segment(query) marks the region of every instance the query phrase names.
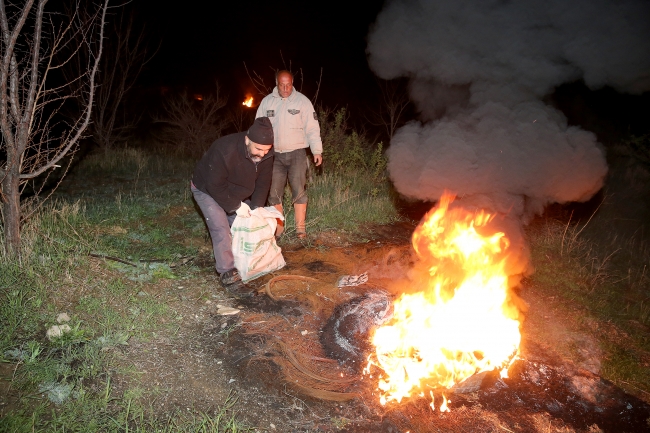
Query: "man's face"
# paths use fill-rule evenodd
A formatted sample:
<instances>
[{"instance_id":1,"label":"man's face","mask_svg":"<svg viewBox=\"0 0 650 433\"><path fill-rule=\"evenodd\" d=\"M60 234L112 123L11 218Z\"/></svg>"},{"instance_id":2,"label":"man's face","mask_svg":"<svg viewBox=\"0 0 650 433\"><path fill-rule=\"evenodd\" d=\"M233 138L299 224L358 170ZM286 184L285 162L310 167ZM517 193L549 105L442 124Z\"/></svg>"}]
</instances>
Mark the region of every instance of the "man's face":
<instances>
[{"instance_id":1,"label":"man's face","mask_svg":"<svg viewBox=\"0 0 650 433\"><path fill-rule=\"evenodd\" d=\"M277 78L277 86L279 95L283 98L285 98L291 95L293 88L293 80L290 74L280 74Z\"/></svg>"},{"instance_id":2,"label":"man's face","mask_svg":"<svg viewBox=\"0 0 650 433\"><path fill-rule=\"evenodd\" d=\"M271 149L273 145L265 145L256 143L252 141L246 136L246 145L248 153L251 159L255 162L259 162Z\"/></svg>"}]
</instances>

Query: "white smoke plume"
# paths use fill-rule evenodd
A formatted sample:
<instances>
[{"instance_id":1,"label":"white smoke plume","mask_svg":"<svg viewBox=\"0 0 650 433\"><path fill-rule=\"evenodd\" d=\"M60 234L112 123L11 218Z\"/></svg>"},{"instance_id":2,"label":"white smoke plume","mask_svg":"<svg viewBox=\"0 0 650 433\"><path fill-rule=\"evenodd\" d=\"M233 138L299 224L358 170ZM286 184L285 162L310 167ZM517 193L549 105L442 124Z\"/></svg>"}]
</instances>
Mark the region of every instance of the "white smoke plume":
<instances>
[{"instance_id":1,"label":"white smoke plume","mask_svg":"<svg viewBox=\"0 0 650 433\"><path fill-rule=\"evenodd\" d=\"M538 213L550 202L586 201L602 187L607 170L604 154L593 133L568 125L565 115L542 101L560 84L582 79L592 90L607 85L619 91L638 94L650 89L650 2L642 0L484 0L459 0L419 1L395 0L387 3L369 34L368 49L370 67L382 78L410 77L410 97L420 112L422 121L410 123L398 130L388 150L390 175L398 191L408 197L437 201L445 189L453 191L467 204L471 203L522 218Z\"/></svg>"}]
</instances>

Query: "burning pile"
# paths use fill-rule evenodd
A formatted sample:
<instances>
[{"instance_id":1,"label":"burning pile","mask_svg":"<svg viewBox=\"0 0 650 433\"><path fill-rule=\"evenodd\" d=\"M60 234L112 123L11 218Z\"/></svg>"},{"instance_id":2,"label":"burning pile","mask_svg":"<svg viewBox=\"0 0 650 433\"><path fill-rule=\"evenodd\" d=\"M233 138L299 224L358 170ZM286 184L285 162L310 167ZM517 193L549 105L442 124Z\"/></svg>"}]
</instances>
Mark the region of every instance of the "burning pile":
<instances>
[{"instance_id":1,"label":"burning pile","mask_svg":"<svg viewBox=\"0 0 650 433\"><path fill-rule=\"evenodd\" d=\"M252 96L248 95L247 94L247 98L242 102L242 105L251 108L254 100Z\"/></svg>"},{"instance_id":2,"label":"burning pile","mask_svg":"<svg viewBox=\"0 0 650 433\"><path fill-rule=\"evenodd\" d=\"M413 270L416 287L412 287L395 301L393 319L377 329L372 339L375 352L370 355L364 373L369 375L378 367L381 371L378 385L382 404L414 395L432 394L432 390L438 388L450 388L477 373L499 369L504 375L518 352L520 340L518 310L510 301L506 265L510 255L508 238L501 232L490 232L489 225L494 216L483 211L471 212L459 207L448 208L455 197L446 193L441 199L437 208L429 213L413 234L413 246L420 260L419 267Z\"/></svg>"}]
</instances>

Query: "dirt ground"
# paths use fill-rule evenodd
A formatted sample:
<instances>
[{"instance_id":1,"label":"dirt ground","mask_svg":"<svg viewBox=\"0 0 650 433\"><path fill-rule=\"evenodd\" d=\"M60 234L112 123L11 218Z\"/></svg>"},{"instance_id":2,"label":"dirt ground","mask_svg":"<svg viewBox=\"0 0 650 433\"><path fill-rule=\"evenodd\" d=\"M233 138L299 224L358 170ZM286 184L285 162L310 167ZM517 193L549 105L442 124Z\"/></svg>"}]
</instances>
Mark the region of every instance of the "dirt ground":
<instances>
[{"instance_id":1,"label":"dirt ground","mask_svg":"<svg viewBox=\"0 0 650 433\"><path fill-rule=\"evenodd\" d=\"M161 282L150 296L162 296L183 319L181 327L171 335L160 335L149 341L131 340L121 353L122 363L134 373L115 377L116 392L133 386L135 377L139 386L156 397L148 403L160 415L175 410L211 413L230 396L235 397L238 416L258 432L612 432L650 432L650 405L624 392L598 376L601 356L598 343L576 310L524 280L519 294L530 306L522 329L523 339L520 359L512 366L508 380L486 374L479 390L470 393L448 395L451 412L442 413L429 407L430 399L414 398L397 405L381 406L373 392L374 385L370 379L315 355L304 363L322 374L347 379L347 387L329 391L344 402L315 398L286 372L287 363L277 362L283 354L273 342L275 329L282 329L284 339L318 354L318 333L337 303L387 284L407 272L410 255L409 239L414 227L407 222L369 228L365 242L352 242L336 233L326 233L311 239L308 244L286 240L281 243L287 266L276 274L265 276L250 283L262 292L250 300L240 301L231 297L220 287L206 246L197 261L202 272L191 280ZM319 280L306 283L296 281L274 288L275 301L263 293L266 283L276 275L301 275ZM340 275L357 275L368 271L369 279L366 285L345 289L334 289ZM233 307L240 310L238 314L226 315L223 307ZM315 303L302 296L310 290Z\"/></svg>"}]
</instances>

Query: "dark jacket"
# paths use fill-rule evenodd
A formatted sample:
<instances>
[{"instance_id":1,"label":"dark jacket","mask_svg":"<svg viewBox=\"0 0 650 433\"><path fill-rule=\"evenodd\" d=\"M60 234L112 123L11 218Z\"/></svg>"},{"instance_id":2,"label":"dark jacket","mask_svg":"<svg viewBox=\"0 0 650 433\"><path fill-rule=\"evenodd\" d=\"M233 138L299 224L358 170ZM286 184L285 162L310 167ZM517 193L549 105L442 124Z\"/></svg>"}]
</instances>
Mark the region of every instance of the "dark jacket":
<instances>
[{"instance_id":1,"label":"dark jacket","mask_svg":"<svg viewBox=\"0 0 650 433\"><path fill-rule=\"evenodd\" d=\"M225 136L216 140L206 152L196 166L192 180L196 188L205 193L209 194L227 213L231 214L239 208L241 202L250 197L250 205L252 209L264 206L270 189L272 174L274 153L273 148L256 164L248 155L245 143L245 132Z\"/></svg>"}]
</instances>

